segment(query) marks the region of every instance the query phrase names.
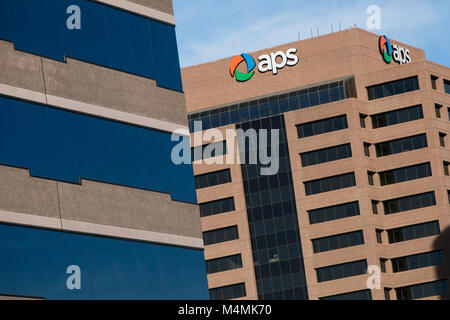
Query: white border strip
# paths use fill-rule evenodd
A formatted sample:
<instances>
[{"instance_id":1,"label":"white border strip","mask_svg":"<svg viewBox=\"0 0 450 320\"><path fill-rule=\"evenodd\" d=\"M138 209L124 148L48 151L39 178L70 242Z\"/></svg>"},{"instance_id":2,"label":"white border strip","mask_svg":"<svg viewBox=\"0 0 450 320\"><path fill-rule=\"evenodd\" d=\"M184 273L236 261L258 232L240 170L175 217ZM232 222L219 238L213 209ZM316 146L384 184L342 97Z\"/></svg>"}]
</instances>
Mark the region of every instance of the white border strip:
<instances>
[{"instance_id":1,"label":"white border strip","mask_svg":"<svg viewBox=\"0 0 450 320\"><path fill-rule=\"evenodd\" d=\"M46 94L4 84L0 84L0 94L12 97L48 105L59 108L91 115L98 116L104 118L110 119L159 130L171 133L177 130L177 134L182 135L189 136L189 130L186 126L142 116L103 107L82 102Z\"/></svg>"},{"instance_id":2,"label":"white border strip","mask_svg":"<svg viewBox=\"0 0 450 320\"><path fill-rule=\"evenodd\" d=\"M172 245L198 249L204 249L203 239L198 238L169 234L155 232L128 228L120 227L62 219L14 212L4 211L0 211L0 221L3 222L26 226L30 226L69 231L95 235L108 236L124 239L144 241L166 245Z\"/></svg>"},{"instance_id":3,"label":"white border strip","mask_svg":"<svg viewBox=\"0 0 450 320\"><path fill-rule=\"evenodd\" d=\"M175 26L175 21L174 16L142 5L125 0L94 0L94 1L102 3L128 11L135 13L170 24Z\"/></svg>"}]
</instances>

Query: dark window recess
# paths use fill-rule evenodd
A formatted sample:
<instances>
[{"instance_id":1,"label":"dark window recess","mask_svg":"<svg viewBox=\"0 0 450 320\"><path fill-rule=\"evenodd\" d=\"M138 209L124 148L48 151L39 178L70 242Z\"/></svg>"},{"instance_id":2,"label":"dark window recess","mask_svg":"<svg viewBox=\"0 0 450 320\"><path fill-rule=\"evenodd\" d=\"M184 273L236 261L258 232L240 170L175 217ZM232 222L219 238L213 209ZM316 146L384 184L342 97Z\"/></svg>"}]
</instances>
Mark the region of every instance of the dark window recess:
<instances>
[{"instance_id":1,"label":"dark window recess","mask_svg":"<svg viewBox=\"0 0 450 320\"><path fill-rule=\"evenodd\" d=\"M371 116L373 129L381 128L398 124L418 120L423 118L423 110L421 105L416 105L418 106L414 106L397 110L382 113Z\"/></svg>"},{"instance_id":2,"label":"dark window recess","mask_svg":"<svg viewBox=\"0 0 450 320\"><path fill-rule=\"evenodd\" d=\"M347 118L345 114L341 116L335 117L302 124L297 125L298 137L300 138L304 138L336 131L343 130L348 128Z\"/></svg>"},{"instance_id":3,"label":"dark window recess","mask_svg":"<svg viewBox=\"0 0 450 320\"><path fill-rule=\"evenodd\" d=\"M423 223L404 227L388 230L388 235L389 243L395 243L417 239L423 238L439 234L440 233L439 222L437 221L433 221L431 222Z\"/></svg>"},{"instance_id":4,"label":"dark window recess","mask_svg":"<svg viewBox=\"0 0 450 320\"><path fill-rule=\"evenodd\" d=\"M237 226L230 226L232 227L228 227L209 231L203 232L203 236L204 244L206 245L210 245L223 242L239 239L238 228Z\"/></svg>"},{"instance_id":5,"label":"dark window recess","mask_svg":"<svg viewBox=\"0 0 450 320\"><path fill-rule=\"evenodd\" d=\"M432 75L429 77L431 78L431 82L432 88L433 90L437 90L437 80L440 79L436 76Z\"/></svg>"},{"instance_id":6,"label":"dark window recess","mask_svg":"<svg viewBox=\"0 0 450 320\"><path fill-rule=\"evenodd\" d=\"M356 182L354 172L341 175L319 179L313 181L305 182L306 195L310 195L322 193L351 187L356 186Z\"/></svg>"},{"instance_id":7,"label":"dark window recess","mask_svg":"<svg viewBox=\"0 0 450 320\"><path fill-rule=\"evenodd\" d=\"M352 157L351 144L345 144L338 146L317 150L313 151L304 153L301 154L302 166L305 167L323 163L330 162Z\"/></svg>"},{"instance_id":8,"label":"dark window recess","mask_svg":"<svg viewBox=\"0 0 450 320\"><path fill-rule=\"evenodd\" d=\"M204 217L222 213L233 211L235 210L235 205L233 196L225 199L217 200L200 204L200 213L201 217Z\"/></svg>"},{"instance_id":9,"label":"dark window recess","mask_svg":"<svg viewBox=\"0 0 450 320\"><path fill-rule=\"evenodd\" d=\"M372 300L371 290L367 289L364 290L346 293L330 296L319 298L319 300L348 300L352 301L361 300Z\"/></svg>"},{"instance_id":10,"label":"dark window recess","mask_svg":"<svg viewBox=\"0 0 450 320\"><path fill-rule=\"evenodd\" d=\"M438 104L435 104L435 113L437 118L441 118L441 111L443 106Z\"/></svg>"},{"instance_id":11,"label":"dark window recess","mask_svg":"<svg viewBox=\"0 0 450 320\"><path fill-rule=\"evenodd\" d=\"M232 285L210 289L209 288L210 298L212 300L227 300L239 298L244 297L246 296L246 292L245 283L240 283Z\"/></svg>"},{"instance_id":12,"label":"dark window recess","mask_svg":"<svg viewBox=\"0 0 450 320\"><path fill-rule=\"evenodd\" d=\"M448 196L448 200L450 205L450 190L447 190Z\"/></svg>"},{"instance_id":13,"label":"dark window recess","mask_svg":"<svg viewBox=\"0 0 450 320\"><path fill-rule=\"evenodd\" d=\"M193 160L194 161L220 156L227 154L227 145L225 139L224 141L216 142L209 144L192 148L191 151L192 152L191 156ZM207 154L204 153L207 148Z\"/></svg>"},{"instance_id":14,"label":"dark window recess","mask_svg":"<svg viewBox=\"0 0 450 320\"><path fill-rule=\"evenodd\" d=\"M367 269L367 261L365 260L356 261L337 265L335 265L316 269L318 282L322 282L334 280L344 278L365 274Z\"/></svg>"},{"instance_id":15,"label":"dark window recess","mask_svg":"<svg viewBox=\"0 0 450 320\"><path fill-rule=\"evenodd\" d=\"M394 184L412 180L419 179L432 176L431 166L430 163L423 163L425 164L420 164L401 168L382 172L379 173L380 178L380 182L382 186Z\"/></svg>"},{"instance_id":16,"label":"dark window recess","mask_svg":"<svg viewBox=\"0 0 450 320\"><path fill-rule=\"evenodd\" d=\"M360 114L359 116L360 120L360 124L361 128L366 128L366 119L368 116L364 114Z\"/></svg>"},{"instance_id":17,"label":"dark window recess","mask_svg":"<svg viewBox=\"0 0 450 320\"><path fill-rule=\"evenodd\" d=\"M242 261L241 256L242 255L238 254L237 255L233 255L231 256L218 258L216 259L206 260L206 270L207 274L209 274L226 271L235 269L242 268Z\"/></svg>"},{"instance_id":18,"label":"dark window recess","mask_svg":"<svg viewBox=\"0 0 450 320\"><path fill-rule=\"evenodd\" d=\"M450 81L446 80L444 80L444 87L445 93L450 94Z\"/></svg>"},{"instance_id":19,"label":"dark window recess","mask_svg":"<svg viewBox=\"0 0 450 320\"><path fill-rule=\"evenodd\" d=\"M316 224L345 218L360 215L360 210L358 201L327 207L308 211L309 216L310 224Z\"/></svg>"},{"instance_id":20,"label":"dark window recess","mask_svg":"<svg viewBox=\"0 0 450 320\"><path fill-rule=\"evenodd\" d=\"M376 149L377 157L382 157L390 155L395 154L411 151L428 147L427 141L426 134L419 134L421 135L412 136L386 142L375 144Z\"/></svg>"},{"instance_id":21,"label":"dark window recess","mask_svg":"<svg viewBox=\"0 0 450 320\"><path fill-rule=\"evenodd\" d=\"M393 272L396 273L411 270L423 268L431 266L436 266L444 264L444 253L442 250L428 252L397 258L392 259Z\"/></svg>"},{"instance_id":22,"label":"dark window recess","mask_svg":"<svg viewBox=\"0 0 450 320\"><path fill-rule=\"evenodd\" d=\"M369 185L374 186L374 177L376 173L374 172L368 171L368 183Z\"/></svg>"},{"instance_id":23,"label":"dark window recess","mask_svg":"<svg viewBox=\"0 0 450 320\"><path fill-rule=\"evenodd\" d=\"M230 169L225 169L227 170L223 170L215 172L195 176L196 189L199 189L214 186L231 182L231 176Z\"/></svg>"},{"instance_id":24,"label":"dark window recess","mask_svg":"<svg viewBox=\"0 0 450 320\"><path fill-rule=\"evenodd\" d=\"M189 128L192 133L197 129L194 124L195 121L200 122L202 130L224 126L231 124L237 124L260 119L275 115L279 115L289 111L297 110L325 104L350 98L356 98L356 88L354 79L336 81L321 85L276 95L238 104L227 106L209 111L205 111L198 113L188 115Z\"/></svg>"},{"instance_id":25,"label":"dark window recess","mask_svg":"<svg viewBox=\"0 0 450 320\"><path fill-rule=\"evenodd\" d=\"M378 214L378 207L379 201L373 200L371 201L372 209L373 214Z\"/></svg>"},{"instance_id":26,"label":"dark window recess","mask_svg":"<svg viewBox=\"0 0 450 320\"><path fill-rule=\"evenodd\" d=\"M446 176L450 176L450 172L449 168L450 166L450 162L444 161L443 163L444 173Z\"/></svg>"},{"instance_id":27,"label":"dark window recess","mask_svg":"<svg viewBox=\"0 0 450 320\"><path fill-rule=\"evenodd\" d=\"M433 191L425 193L419 194L403 197L395 199L383 201L384 211L386 215L391 214L407 211L428 207L436 205L435 193Z\"/></svg>"},{"instance_id":28,"label":"dark window recess","mask_svg":"<svg viewBox=\"0 0 450 320\"><path fill-rule=\"evenodd\" d=\"M363 144L364 148L364 153L366 157L370 157L370 150L371 144L369 143L365 143Z\"/></svg>"},{"instance_id":29,"label":"dark window recess","mask_svg":"<svg viewBox=\"0 0 450 320\"><path fill-rule=\"evenodd\" d=\"M356 246L364 244L364 239L362 230L352 232L321 238L312 240L313 244L314 253L318 253Z\"/></svg>"},{"instance_id":30,"label":"dark window recess","mask_svg":"<svg viewBox=\"0 0 450 320\"><path fill-rule=\"evenodd\" d=\"M410 286L398 288L394 289L396 290L397 300L407 300L418 299L435 296L442 295L446 295L448 292L448 280L441 280L437 281L425 283Z\"/></svg>"},{"instance_id":31,"label":"dark window recess","mask_svg":"<svg viewBox=\"0 0 450 320\"><path fill-rule=\"evenodd\" d=\"M419 85L418 76L412 77L394 81L367 87L368 94L369 100L373 100L400 94L413 91L420 90Z\"/></svg>"},{"instance_id":32,"label":"dark window recess","mask_svg":"<svg viewBox=\"0 0 450 320\"><path fill-rule=\"evenodd\" d=\"M393 288L384 288L385 301L386 300L391 300L390 293L392 289Z\"/></svg>"},{"instance_id":33,"label":"dark window recess","mask_svg":"<svg viewBox=\"0 0 450 320\"><path fill-rule=\"evenodd\" d=\"M377 243L381 244L383 243L382 238L383 230L379 229L376 229L376 235Z\"/></svg>"},{"instance_id":34,"label":"dark window recess","mask_svg":"<svg viewBox=\"0 0 450 320\"><path fill-rule=\"evenodd\" d=\"M440 146L445 148L446 146L446 138L447 134L443 133L440 132L439 134L439 138Z\"/></svg>"},{"instance_id":35,"label":"dark window recess","mask_svg":"<svg viewBox=\"0 0 450 320\"><path fill-rule=\"evenodd\" d=\"M383 258L380 258L380 268L382 273L386 273L387 272L386 265L387 259Z\"/></svg>"}]
</instances>

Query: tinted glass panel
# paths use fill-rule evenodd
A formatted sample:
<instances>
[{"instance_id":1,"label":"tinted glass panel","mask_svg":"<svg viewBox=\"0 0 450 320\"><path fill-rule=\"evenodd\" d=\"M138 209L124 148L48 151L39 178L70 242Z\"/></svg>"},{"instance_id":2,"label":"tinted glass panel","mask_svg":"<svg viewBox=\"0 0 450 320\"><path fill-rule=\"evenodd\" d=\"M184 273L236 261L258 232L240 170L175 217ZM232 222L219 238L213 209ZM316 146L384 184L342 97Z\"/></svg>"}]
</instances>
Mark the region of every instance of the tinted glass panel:
<instances>
[{"instance_id":1,"label":"tinted glass panel","mask_svg":"<svg viewBox=\"0 0 450 320\"><path fill-rule=\"evenodd\" d=\"M413 210L436 205L436 201L434 192L428 192L426 193L420 194L389 200L383 202L385 214L392 214L405 211Z\"/></svg>"},{"instance_id":2,"label":"tinted glass panel","mask_svg":"<svg viewBox=\"0 0 450 320\"><path fill-rule=\"evenodd\" d=\"M381 84L368 87L367 88L369 100L372 100L390 96L412 91L419 90L419 86L418 77L414 75L414 77L398 80Z\"/></svg>"},{"instance_id":3,"label":"tinted glass panel","mask_svg":"<svg viewBox=\"0 0 450 320\"><path fill-rule=\"evenodd\" d=\"M301 158L303 167L305 167L327 162L335 161L338 160L352 157L351 144L345 144L339 146L313 151L301 154Z\"/></svg>"},{"instance_id":4,"label":"tinted glass panel","mask_svg":"<svg viewBox=\"0 0 450 320\"><path fill-rule=\"evenodd\" d=\"M414 225L408 226L400 228L388 230L389 243L395 243L400 242L422 238L431 236L436 235L440 233L439 223L437 220L432 222L425 223Z\"/></svg>"}]
</instances>

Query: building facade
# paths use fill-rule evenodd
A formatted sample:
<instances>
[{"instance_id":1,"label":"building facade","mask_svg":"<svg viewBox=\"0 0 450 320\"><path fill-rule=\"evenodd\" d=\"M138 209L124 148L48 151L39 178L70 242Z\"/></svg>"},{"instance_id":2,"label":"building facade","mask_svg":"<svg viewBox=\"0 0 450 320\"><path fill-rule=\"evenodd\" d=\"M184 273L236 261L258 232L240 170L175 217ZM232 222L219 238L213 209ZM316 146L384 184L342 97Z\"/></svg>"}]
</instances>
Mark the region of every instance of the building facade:
<instances>
[{"instance_id":1,"label":"building facade","mask_svg":"<svg viewBox=\"0 0 450 320\"><path fill-rule=\"evenodd\" d=\"M419 299L447 299L450 255L450 180L449 175L450 147L450 69L426 60L423 50L356 28L343 31L182 69L182 76L188 114L193 152L207 150L212 141L223 149L203 157L203 161L197 157L194 166L198 201L200 205L209 288L212 299ZM275 174L262 174L261 153L257 163L238 161L239 153L249 160L251 132L241 140L225 133L237 129L273 132L277 128L279 168ZM219 129L221 136L206 129ZM235 158L227 162L225 154Z\"/></svg>"},{"instance_id":2,"label":"building facade","mask_svg":"<svg viewBox=\"0 0 450 320\"><path fill-rule=\"evenodd\" d=\"M191 164L175 165L171 158L173 130L188 127L182 88L171 0L50 0L38 1L6 0L0 2L0 296L8 298L67 299L207 299L208 295L201 229L192 168Z\"/></svg>"}]
</instances>

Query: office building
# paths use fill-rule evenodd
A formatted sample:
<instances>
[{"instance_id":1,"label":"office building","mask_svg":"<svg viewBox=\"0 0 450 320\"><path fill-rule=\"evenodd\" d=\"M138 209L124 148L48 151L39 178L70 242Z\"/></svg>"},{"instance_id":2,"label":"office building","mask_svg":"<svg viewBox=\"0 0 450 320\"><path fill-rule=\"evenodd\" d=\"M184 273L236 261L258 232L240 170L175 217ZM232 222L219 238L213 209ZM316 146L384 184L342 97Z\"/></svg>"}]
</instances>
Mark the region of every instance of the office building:
<instances>
[{"instance_id":1,"label":"office building","mask_svg":"<svg viewBox=\"0 0 450 320\"><path fill-rule=\"evenodd\" d=\"M188 127L179 66L172 2L168 0L45 0L39 1L1 0L0 8L0 296L4 298L59 299L208 299L208 294L199 213L191 164L175 165L171 159L171 151L176 142L171 139L173 130Z\"/></svg>"},{"instance_id":2,"label":"office building","mask_svg":"<svg viewBox=\"0 0 450 320\"><path fill-rule=\"evenodd\" d=\"M181 69L188 114L193 152L207 150L210 143L225 148L209 155L212 164L197 159L194 163L198 201L200 205L209 288L212 299L374 299L439 299L448 297L450 246L449 174L450 152L450 69L427 60L424 50L357 28L248 53L236 52L237 56ZM235 129L278 132L278 171L271 175L262 174L265 163L238 162L237 144L246 160L255 149L250 146L252 133L239 140L225 131ZM220 130L224 138L218 138L207 129ZM235 156L234 161L215 161L226 158L225 154Z\"/></svg>"}]
</instances>

